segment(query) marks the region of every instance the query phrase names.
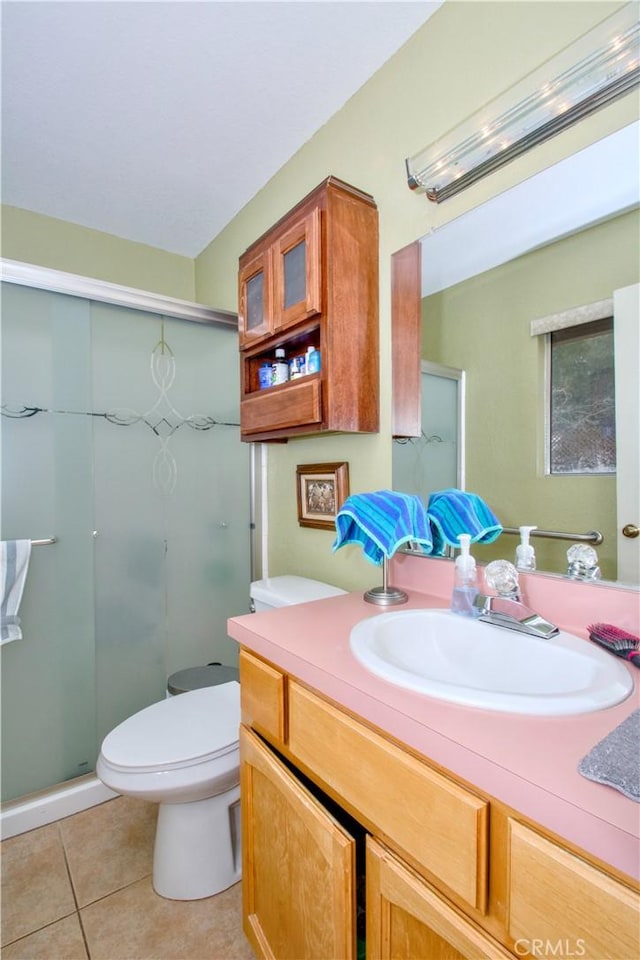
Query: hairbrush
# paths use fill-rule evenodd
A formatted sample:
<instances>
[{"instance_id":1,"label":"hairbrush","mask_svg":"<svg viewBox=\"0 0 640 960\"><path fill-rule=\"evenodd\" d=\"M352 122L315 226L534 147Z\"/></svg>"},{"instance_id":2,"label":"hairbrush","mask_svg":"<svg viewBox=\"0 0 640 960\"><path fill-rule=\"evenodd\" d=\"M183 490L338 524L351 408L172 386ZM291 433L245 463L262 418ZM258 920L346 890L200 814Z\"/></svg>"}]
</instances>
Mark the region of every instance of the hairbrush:
<instances>
[{"instance_id":1,"label":"hairbrush","mask_svg":"<svg viewBox=\"0 0 640 960\"><path fill-rule=\"evenodd\" d=\"M640 669L640 639L613 625L602 623L596 623L588 626L590 639L607 649L616 655L628 660Z\"/></svg>"}]
</instances>

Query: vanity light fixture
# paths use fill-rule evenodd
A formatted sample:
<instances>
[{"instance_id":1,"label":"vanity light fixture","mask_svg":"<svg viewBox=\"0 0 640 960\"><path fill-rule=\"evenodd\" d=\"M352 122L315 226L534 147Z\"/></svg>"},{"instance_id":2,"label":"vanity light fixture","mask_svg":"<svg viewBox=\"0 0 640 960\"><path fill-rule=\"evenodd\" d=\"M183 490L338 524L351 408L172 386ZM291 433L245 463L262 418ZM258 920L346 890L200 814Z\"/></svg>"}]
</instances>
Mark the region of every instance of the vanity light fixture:
<instances>
[{"instance_id":1,"label":"vanity light fixture","mask_svg":"<svg viewBox=\"0 0 640 960\"><path fill-rule=\"evenodd\" d=\"M446 135L406 161L408 184L412 190L424 190L429 201L440 202L462 190L520 155L640 85L640 27L637 1L626 5L544 64Z\"/></svg>"}]
</instances>

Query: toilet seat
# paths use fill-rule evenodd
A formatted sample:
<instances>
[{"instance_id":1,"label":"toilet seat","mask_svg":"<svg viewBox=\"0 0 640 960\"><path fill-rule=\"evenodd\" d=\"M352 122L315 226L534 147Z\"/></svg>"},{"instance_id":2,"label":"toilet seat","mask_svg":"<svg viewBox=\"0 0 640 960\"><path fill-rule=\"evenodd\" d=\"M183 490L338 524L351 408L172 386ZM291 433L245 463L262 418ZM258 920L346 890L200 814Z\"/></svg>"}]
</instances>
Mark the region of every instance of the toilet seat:
<instances>
[{"instance_id":1,"label":"toilet seat","mask_svg":"<svg viewBox=\"0 0 640 960\"><path fill-rule=\"evenodd\" d=\"M237 750L240 720L240 685L236 680L220 685L191 691L150 705L121 723L104 739L101 751L103 759L114 770L125 772L142 772L167 771L209 762Z\"/></svg>"}]
</instances>

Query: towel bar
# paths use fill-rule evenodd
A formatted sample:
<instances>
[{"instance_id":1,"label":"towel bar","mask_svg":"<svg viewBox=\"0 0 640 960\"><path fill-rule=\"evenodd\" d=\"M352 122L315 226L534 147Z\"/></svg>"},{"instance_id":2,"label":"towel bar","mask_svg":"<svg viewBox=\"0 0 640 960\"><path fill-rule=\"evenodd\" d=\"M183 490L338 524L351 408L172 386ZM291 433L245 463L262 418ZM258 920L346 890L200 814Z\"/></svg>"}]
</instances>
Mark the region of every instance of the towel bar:
<instances>
[{"instance_id":1,"label":"towel bar","mask_svg":"<svg viewBox=\"0 0 640 960\"><path fill-rule=\"evenodd\" d=\"M36 540L31 540L31 546L37 546L50 545L56 543L58 539L57 537L48 538Z\"/></svg>"},{"instance_id":2,"label":"towel bar","mask_svg":"<svg viewBox=\"0 0 640 960\"><path fill-rule=\"evenodd\" d=\"M589 531L584 534L574 534L565 532L534 529L529 532L532 537L539 536L537 537L592 543L596 545L602 544L604 540L603 534L597 530ZM519 535L520 531L519 528L511 527L503 527L503 533Z\"/></svg>"}]
</instances>

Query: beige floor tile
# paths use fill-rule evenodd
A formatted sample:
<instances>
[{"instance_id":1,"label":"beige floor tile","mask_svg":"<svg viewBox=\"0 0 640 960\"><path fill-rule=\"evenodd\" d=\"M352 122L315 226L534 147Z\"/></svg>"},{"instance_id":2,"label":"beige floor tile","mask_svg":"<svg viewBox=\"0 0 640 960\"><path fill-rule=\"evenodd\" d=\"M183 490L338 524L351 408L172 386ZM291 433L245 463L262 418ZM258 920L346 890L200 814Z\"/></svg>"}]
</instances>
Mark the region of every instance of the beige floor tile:
<instances>
[{"instance_id":1,"label":"beige floor tile","mask_svg":"<svg viewBox=\"0 0 640 960\"><path fill-rule=\"evenodd\" d=\"M80 924L77 914L73 914L19 940L3 948L1 960L50 960L87 960L87 954Z\"/></svg>"},{"instance_id":2,"label":"beige floor tile","mask_svg":"<svg viewBox=\"0 0 640 960\"><path fill-rule=\"evenodd\" d=\"M57 825L51 824L2 842L2 944L10 943L74 912L76 908Z\"/></svg>"},{"instance_id":3,"label":"beige floor tile","mask_svg":"<svg viewBox=\"0 0 640 960\"><path fill-rule=\"evenodd\" d=\"M82 907L151 874L152 868L157 805L130 797L118 797L59 822L60 831L78 904Z\"/></svg>"},{"instance_id":4,"label":"beige floor tile","mask_svg":"<svg viewBox=\"0 0 640 960\"><path fill-rule=\"evenodd\" d=\"M241 883L237 884L214 897L196 901L172 901L160 897L153 891L149 877L82 909L81 916L91 960L256 960L242 931L241 910Z\"/></svg>"}]
</instances>

